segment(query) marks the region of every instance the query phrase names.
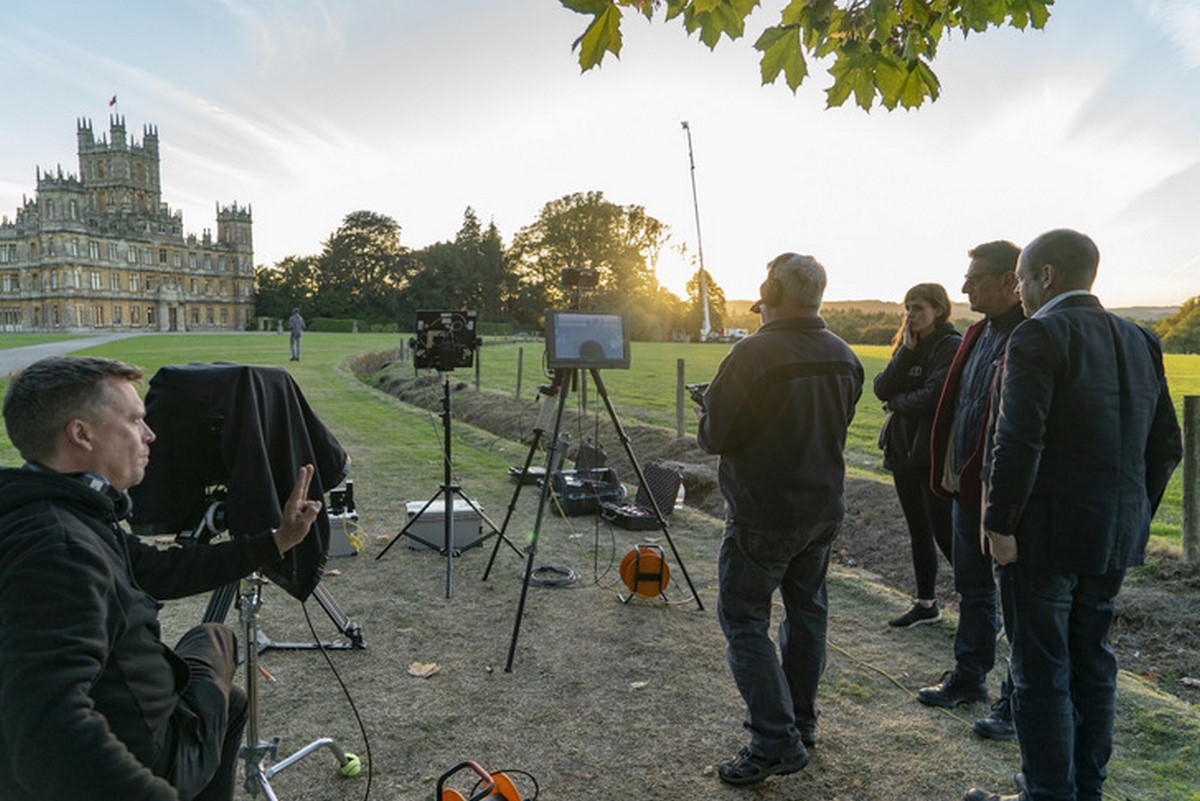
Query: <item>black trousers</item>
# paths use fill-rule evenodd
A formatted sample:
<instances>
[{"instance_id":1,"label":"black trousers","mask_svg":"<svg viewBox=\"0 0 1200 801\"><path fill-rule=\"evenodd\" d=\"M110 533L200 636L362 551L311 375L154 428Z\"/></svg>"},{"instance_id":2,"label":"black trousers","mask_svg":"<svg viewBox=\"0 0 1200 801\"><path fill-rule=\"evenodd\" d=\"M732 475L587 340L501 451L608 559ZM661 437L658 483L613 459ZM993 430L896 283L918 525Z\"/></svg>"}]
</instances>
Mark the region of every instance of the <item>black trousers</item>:
<instances>
[{"instance_id":1,"label":"black trousers","mask_svg":"<svg viewBox=\"0 0 1200 801\"><path fill-rule=\"evenodd\" d=\"M927 473L895 472L894 483L909 530L916 583L916 598L923 600L935 600L939 550L952 563L953 530L951 520L951 501L934 495L930 487Z\"/></svg>"},{"instance_id":2,"label":"black trousers","mask_svg":"<svg viewBox=\"0 0 1200 801\"><path fill-rule=\"evenodd\" d=\"M185 801L229 801L234 797L238 758L247 712L247 695L233 683L237 662L237 644L233 631L222 624L206 623L189 630L178 643L175 652L189 664L190 676L171 721L172 735L174 741L173 758L164 775L178 790Z\"/></svg>"}]
</instances>

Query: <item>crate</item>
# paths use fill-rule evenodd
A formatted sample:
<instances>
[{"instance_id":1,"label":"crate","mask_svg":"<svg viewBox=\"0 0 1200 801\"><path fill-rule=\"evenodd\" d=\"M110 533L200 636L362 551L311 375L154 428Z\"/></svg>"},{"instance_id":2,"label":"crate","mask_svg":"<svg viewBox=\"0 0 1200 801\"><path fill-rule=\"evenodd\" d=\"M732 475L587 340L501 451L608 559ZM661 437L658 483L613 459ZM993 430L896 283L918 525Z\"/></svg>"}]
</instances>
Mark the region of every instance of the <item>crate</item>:
<instances>
[{"instance_id":1,"label":"crate","mask_svg":"<svg viewBox=\"0 0 1200 801\"><path fill-rule=\"evenodd\" d=\"M425 543L433 543L437 550L443 550L445 542L445 501L437 498L422 512L425 501L406 501L407 519L410 523L406 537L408 548L415 550L430 549ZM455 498L453 504L453 549L459 551L479 545L482 541L482 518L480 513L463 499ZM483 507L476 504L481 512Z\"/></svg>"}]
</instances>

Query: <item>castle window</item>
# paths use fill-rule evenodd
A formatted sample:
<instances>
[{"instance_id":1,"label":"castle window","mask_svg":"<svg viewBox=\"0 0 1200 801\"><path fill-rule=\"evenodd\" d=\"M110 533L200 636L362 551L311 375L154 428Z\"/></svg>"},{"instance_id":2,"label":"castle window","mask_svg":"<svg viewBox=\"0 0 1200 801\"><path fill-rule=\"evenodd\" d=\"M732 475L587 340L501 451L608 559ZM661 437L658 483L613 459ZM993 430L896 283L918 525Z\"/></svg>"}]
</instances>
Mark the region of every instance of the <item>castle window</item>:
<instances>
[{"instance_id":1,"label":"castle window","mask_svg":"<svg viewBox=\"0 0 1200 801\"><path fill-rule=\"evenodd\" d=\"M153 264L153 256L152 252L150 248L143 248L142 253L142 259L143 263L148 264Z\"/></svg>"},{"instance_id":2,"label":"castle window","mask_svg":"<svg viewBox=\"0 0 1200 801\"><path fill-rule=\"evenodd\" d=\"M112 321L114 325L122 325L122 307L115 305L112 308Z\"/></svg>"},{"instance_id":3,"label":"castle window","mask_svg":"<svg viewBox=\"0 0 1200 801\"><path fill-rule=\"evenodd\" d=\"M120 274L115 272L110 275L110 287L113 292L119 292L121 287Z\"/></svg>"},{"instance_id":4,"label":"castle window","mask_svg":"<svg viewBox=\"0 0 1200 801\"><path fill-rule=\"evenodd\" d=\"M128 263L133 264L137 263L137 252L136 248L132 246L128 246L126 251Z\"/></svg>"},{"instance_id":5,"label":"castle window","mask_svg":"<svg viewBox=\"0 0 1200 801\"><path fill-rule=\"evenodd\" d=\"M72 274L73 278L73 286L76 288L80 288L83 286L82 269L77 267ZM69 269L68 272L72 272Z\"/></svg>"},{"instance_id":6,"label":"castle window","mask_svg":"<svg viewBox=\"0 0 1200 801\"><path fill-rule=\"evenodd\" d=\"M2 287L4 292L9 292L14 291L12 285L12 276L6 272L2 277Z\"/></svg>"},{"instance_id":7,"label":"castle window","mask_svg":"<svg viewBox=\"0 0 1200 801\"><path fill-rule=\"evenodd\" d=\"M192 312L192 324L198 327L200 324L200 318L199 307L193 306L191 310Z\"/></svg>"},{"instance_id":8,"label":"castle window","mask_svg":"<svg viewBox=\"0 0 1200 801\"><path fill-rule=\"evenodd\" d=\"M76 200L73 199L69 201L69 214L71 220L78 220L78 208Z\"/></svg>"},{"instance_id":9,"label":"castle window","mask_svg":"<svg viewBox=\"0 0 1200 801\"><path fill-rule=\"evenodd\" d=\"M53 325L57 326L61 325L61 315L59 306L54 306L52 311Z\"/></svg>"},{"instance_id":10,"label":"castle window","mask_svg":"<svg viewBox=\"0 0 1200 801\"><path fill-rule=\"evenodd\" d=\"M211 281L205 281L204 288L204 295L212 295L212 286Z\"/></svg>"},{"instance_id":11,"label":"castle window","mask_svg":"<svg viewBox=\"0 0 1200 801\"><path fill-rule=\"evenodd\" d=\"M57 289L59 284L58 270L50 270L50 289Z\"/></svg>"},{"instance_id":12,"label":"castle window","mask_svg":"<svg viewBox=\"0 0 1200 801\"><path fill-rule=\"evenodd\" d=\"M218 258L218 270L222 272L226 271L226 261L224 256Z\"/></svg>"},{"instance_id":13,"label":"castle window","mask_svg":"<svg viewBox=\"0 0 1200 801\"><path fill-rule=\"evenodd\" d=\"M179 269L182 265L182 254L178 252L174 252L172 258L172 262L174 267Z\"/></svg>"},{"instance_id":14,"label":"castle window","mask_svg":"<svg viewBox=\"0 0 1200 801\"><path fill-rule=\"evenodd\" d=\"M168 263L167 252L166 248L159 248L159 263L164 265Z\"/></svg>"},{"instance_id":15,"label":"castle window","mask_svg":"<svg viewBox=\"0 0 1200 801\"><path fill-rule=\"evenodd\" d=\"M222 327L228 327L228 309L222 306L220 313L221 323Z\"/></svg>"},{"instance_id":16,"label":"castle window","mask_svg":"<svg viewBox=\"0 0 1200 801\"><path fill-rule=\"evenodd\" d=\"M155 308L152 306L146 308L146 323L149 327L155 325Z\"/></svg>"},{"instance_id":17,"label":"castle window","mask_svg":"<svg viewBox=\"0 0 1200 801\"><path fill-rule=\"evenodd\" d=\"M197 257L195 253L188 253L188 267L193 270L197 268Z\"/></svg>"},{"instance_id":18,"label":"castle window","mask_svg":"<svg viewBox=\"0 0 1200 801\"><path fill-rule=\"evenodd\" d=\"M206 308L206 325L210 327L214 325L214 321L213 310L211 306Z\"/></svg>"},{"instance_id":19,"label":"castle window","mask_svg":"<svg viewBox=\"0 0 1200 801\"><path fill-rule=\"evenodd\" d=\"M47 243L48 249L48 255L53 256L57 255L56 239L50 238Z\"/></svg>"},{"instance_id":20,"label":"castle window","mask_svg":"<svg viewBox=\"0 0 1200 801\"><path fill-rule=\"evenodd\" d=\"M225 281L219 281L219 295L223 297L226 293L226 286Z\"/></svg>"},{"instance_id":21,"label":"castle window","mask_svg":"<svg viewBox=\"0 0 1200 801\"><path fill-rule=\"evenodd\" d=\"M137 293L139 290L139 276L134 273L129 273L129 289L131 293Z\"/></svg>"},{"instance_id":22,"label":"castle window","mask_svg":"<svg viewBox=\"0 0 1200 801\"><path fill-rule=\"evenodd\" d=\"M99 243L93 240L89 240L88 244L89 258L93 260L99 260L100 256L100 250Z\"/></svg>"},{"instance_id":23,"label":"castle window","mask_svg":"<svg viewBox=\"0 0 1200 801\"><path fill-rule=\"evenodd\" d=\"M140 307L130 305L130 324L133 326L140 326Z\"/></svg>"},{"instance_id":24,"label":"castle window","mask_svg":"<svg viewBox=\"0 0 1200 801\"><path fill-rule=\"evenodd\" d=\"M74 257L78 257L79 253L79 245L78 240L74 238L70 240L70 255Z\"/></svg>"},{"instance_id":25,"label":"castle window","mask_svg":"<svg viewBox=\"0 0 1200 801\"><path fill-rule=\"evenodd\" d=\"M119 260L119 245L113 241L108 244L108 259L111 261L115 261Z\"/></svg>"},{"instance_id":26,"label":"castle window","mask_svg":"<svg viewBox=\"0 0 1200 801\"><path fill-rule=\"evenodd\" d=\"M104 323L103 307L98 305L94 305L92 311L93 318L91 323L95 326L102 326Z\"/></svg>"},{"instance_id":27,"label":"castle window","mask_svg":"<svg viewBox=\"0 0 1200 801\"><path fill-rule=\"evenodd\" d=\"M210 255L206 255L204 259L204 269L207 271L211 271L213 266L212 263L212 259Z\"/></svg>"},{"instance_id":28,"label":"castle window","mask_svg":"<svg viewBox=\"0 0 1200 801\"><path fill-rule=\"evenodd\" d=\"M100 290L102 286L101 277L101 273L98 271L92 271L90 274L90 288L93 290Z\"/></svg>"},{"instance_id":29,"label":"castle window","mask_svg":"<svg viewBox=\"0 0 1200 801\"><path fill-rule=\"evenodd\" d=\"M198 291L198 283L197 279L193 278L190 280L191 292L192 294L196 294Z\"/></svg>"}]
</instances>

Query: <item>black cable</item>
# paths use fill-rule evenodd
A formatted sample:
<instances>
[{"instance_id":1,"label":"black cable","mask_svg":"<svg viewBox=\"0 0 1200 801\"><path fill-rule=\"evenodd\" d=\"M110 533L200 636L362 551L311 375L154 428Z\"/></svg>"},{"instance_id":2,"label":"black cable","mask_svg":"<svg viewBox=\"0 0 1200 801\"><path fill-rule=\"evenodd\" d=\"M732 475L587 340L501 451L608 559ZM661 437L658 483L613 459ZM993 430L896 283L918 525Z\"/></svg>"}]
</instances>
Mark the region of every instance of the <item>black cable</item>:
<instances>
[{"instance_id":1,"label":"black cable","mask_svg":"<svg viewBox=\"0 0 1200 801\"><path fill-rule=\"evenodd\" d=\"M373 763L368 733L347 686L338 672L334 663L328 654L328 650L320 639L316 631L305 602L301 600L301 607L307 624L314 642L324 658L330 670L341 689L350 707L362 735L367 764L367 780L364 792L363 801L369 801L373 775Z\"/></svg>"},{"instance_id":2,"label":"black cable","mask_svg":"<svg viewBox=\"0 0 1200 801\"><path fill-rule=\"evenodd\" d=\"M530 586L549 587L561 587L570 585L577 580L577 575L574 570L569 567L561 566L544 565L534 568L531 572L529 582Z\"/></svg>"}]
</instances>

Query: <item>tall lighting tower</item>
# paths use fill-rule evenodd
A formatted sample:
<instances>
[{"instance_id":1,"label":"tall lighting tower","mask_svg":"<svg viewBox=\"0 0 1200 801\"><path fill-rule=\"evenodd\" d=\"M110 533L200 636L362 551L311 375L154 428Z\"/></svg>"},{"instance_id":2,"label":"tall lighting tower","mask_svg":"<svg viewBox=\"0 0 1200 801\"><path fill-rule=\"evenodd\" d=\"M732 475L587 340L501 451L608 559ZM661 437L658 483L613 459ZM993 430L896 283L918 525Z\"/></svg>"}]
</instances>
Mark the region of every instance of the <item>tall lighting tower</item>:
<instances>
[{"instance_id":1,"label":"tall lighting tower","mask_svg":"<svg viewBox=\"0 0 1200 801\"><path fill-rule=\"evenodd\" d=\"M690 128L687 121L682 121L681 125L687 136L691 180L697 237L697 249L699 261L699 271L698 280L700 292L700 299L703 310L703 320L700 332L700 341L706 341L711 333L711 321L707 293L707 282L703 254L699 212L695 176L695 169Z\"/></svg>"}]
</instances>

